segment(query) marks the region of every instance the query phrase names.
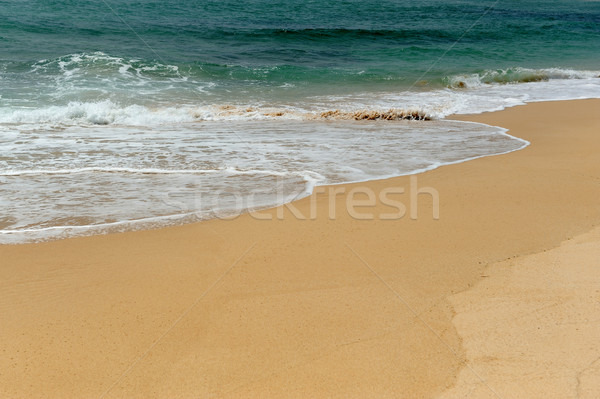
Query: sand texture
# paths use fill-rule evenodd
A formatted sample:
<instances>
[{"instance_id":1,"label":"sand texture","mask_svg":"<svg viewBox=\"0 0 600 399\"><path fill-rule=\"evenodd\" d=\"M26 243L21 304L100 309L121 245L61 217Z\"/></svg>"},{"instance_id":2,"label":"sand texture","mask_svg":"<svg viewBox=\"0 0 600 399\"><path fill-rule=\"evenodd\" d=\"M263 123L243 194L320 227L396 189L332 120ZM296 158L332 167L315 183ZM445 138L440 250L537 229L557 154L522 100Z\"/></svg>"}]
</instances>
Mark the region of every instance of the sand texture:
<instances>
[{"instance_id":1,"label":"sand texture","mask_svg":"<svg viewBox=\"0 0 600 399\"><path fill-rule=\"evenodd\" d=\"M0 398L246 398L391 397L395 398L466 397L488 397L493 393L472 373L472 369L503 398L562 397L598 397L598 267L598 230L588 234L600 221L600 100L534 103L494 113L460 117L508 128L511 134L533 143L524 150L443 167L416 176L323 188L311 196L293 203L294 210L311 220L299 220L288 206L260 213L273 220L260 220L247 214L233 220L216 220L158 230L79 238L30 245L0 246ZM357 187L374 191L377 205L355 209L353 218L346 206L349 193ZM410 184L436 189L439 196L439 219L434 218L432 196L423 193L418 197L418 217L411 219ZM382 220L398 210L379 201L382 190L404 188L404 194L386 192L408 208L405 216L395 220Z\"/></svg>"}]
</instances>

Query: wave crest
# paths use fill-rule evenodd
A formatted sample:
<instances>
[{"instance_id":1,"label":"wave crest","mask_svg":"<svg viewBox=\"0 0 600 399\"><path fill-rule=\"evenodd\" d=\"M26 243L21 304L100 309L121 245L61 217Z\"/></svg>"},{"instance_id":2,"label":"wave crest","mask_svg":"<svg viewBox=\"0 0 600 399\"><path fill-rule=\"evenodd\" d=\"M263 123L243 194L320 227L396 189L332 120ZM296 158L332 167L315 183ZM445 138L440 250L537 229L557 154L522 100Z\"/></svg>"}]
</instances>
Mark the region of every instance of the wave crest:
<instances>
[{"instance_id":1,"label":"wave crest","mask_svg":"<svg viewBox=\"0 0 600 399\"><path fill-rule=\"evenodd\" d=\"M556 79L579 79L600 78L600 73L597 71L580 71L576 70L555 68L539 69L533 69L517 67L497 70L487 70L479 73L453 76L444 79L447 87L455 89L472 88L484 85L497 84L524 83L546 81Z\"/></svg>"},{"instance_id":2,"label":"wave crest","mask_svg":"<svg viewBox=\"0 0 600 399\"><path fill-rule=\"evenodd\" d=\"M151 108L139 105L122 106L109 100L98 102L71 102L65 106L53 106L35 109L0 110L0 123L22 125L30 124L37 125L67 126L78 125L104 125L149 126L166 125L221 120L267 120L272 119L295 120L314 120L318 119L339 120L384 120L388 121L403 120L428 120L433 118L425 111L417 108L403 109L367 109L331 110L315 111L296 108L274 107L260 107L229 105L214 105L200 106L184 105L180 106Z\"/></svg>"},{"instance_id":3,"label":"wave crest","mask_svg":"<svg viewBox=\"0 0 600 399\"><path fill-rule=\"evenodd\" d=\"M145 61L134 58L127 58L112 56L102 52L98 51L90 53L75 53L52 59L46 59L35 62L31 67L31 72L43 74L54 73L61 74L68 78L78 75L89 75L95 77L107 77L111 73L124 76L135 76L140 79L147 78L181 78L179 71L179 67L175 65L163 64L156 61Z\"/></svg>"}]
</instances>

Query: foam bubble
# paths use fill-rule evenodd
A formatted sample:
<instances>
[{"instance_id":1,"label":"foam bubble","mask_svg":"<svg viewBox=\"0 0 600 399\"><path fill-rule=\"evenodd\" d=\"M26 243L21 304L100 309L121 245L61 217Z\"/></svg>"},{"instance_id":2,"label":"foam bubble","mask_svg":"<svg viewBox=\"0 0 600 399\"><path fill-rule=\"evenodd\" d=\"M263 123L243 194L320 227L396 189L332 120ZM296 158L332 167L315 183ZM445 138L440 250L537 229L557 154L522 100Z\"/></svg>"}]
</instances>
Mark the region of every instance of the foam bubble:
<instances>
[{"instance_id":1,"label":"foam bubble","mask_svg":"<svg viewBox=\"0 0 600 399\"><path fill-rule=\"evenodd\" d=\"M390 177L427 169L475 156L492 154L521 147L523 143L503 135L503 130L482 125L445 121L356 122L343 120L327 121L300 121L274 119L265 121L232 121L226 124L216 121L149 129L135 127L99 126L87 127L71 126L52 133L46 131L24 132L14 136L0 136L0 144L11 149L0 162L0 182L3 192L3 209L8 218L0 219L0 242L23 242L99 233L163 226L280 204L308 195L316 185L361 181Z\"/></svg>"}]
</instances>

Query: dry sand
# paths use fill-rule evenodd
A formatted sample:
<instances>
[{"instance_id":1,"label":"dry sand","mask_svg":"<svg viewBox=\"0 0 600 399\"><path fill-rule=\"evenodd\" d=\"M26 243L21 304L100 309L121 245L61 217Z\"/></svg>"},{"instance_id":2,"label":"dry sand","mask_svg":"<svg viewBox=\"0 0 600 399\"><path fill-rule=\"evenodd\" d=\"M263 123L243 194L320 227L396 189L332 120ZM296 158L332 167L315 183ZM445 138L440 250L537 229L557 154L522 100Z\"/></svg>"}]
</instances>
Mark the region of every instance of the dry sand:
<instances>
[{"instance_id":1,"label":"dry sand","mask_svg":"<svg viewBox=\"0 0 600 399\"><path fill-rule=\"evenodd\" d=\"M509 260L491 266L487 272L489 276L472 289L450 297L450 301L457 313L453 321L462 338L469 365L461 371L458 384L440 398L541 398L552 399L584 398L595 399L600 398L600 228L595 228L592 232L578 236L549 251Z\"/></svg>"},{"instance_id":2,"label":"dry sand","mask_svg":"<svg viewBox=\"0 0 600 399\"><path fill-rule=\"evenodd\" d=\"M357 211L374 213L374 220L358 220L347 214L345 193L333 197L329 188L292 204L306 216L312 203L318 212L314 220L297 220L286 207L266 211L274 220L259 220L247 214L231 221L218 220L158 230L72 239L32 245L0 246L0 398L103 398L306 397L469 397L469 392L492 396L491 387L504 398L553 396L547 392L551 383L563 390L553 395L593 392L598 386L598 333L598 273L594 264L600 241L597 231L583 236L600 223L600 100L529 104L499 112L461 118L507 127L511 134L533 142L531 146L521 151L448 166L418 175L418 187L434 187L440 195L440 220L433 219L430 195L419 196L419 219L380 220L395 209L381 203ZM365 186L377 194L389 187L402 187L408 192L394 195L410 209L411 176L337 187L348 191ZM545 254L526 256L559 246L564 240L583 235ZM327 215L333 203L337 212L334 221Z\"/></svg>"}]
</instances>

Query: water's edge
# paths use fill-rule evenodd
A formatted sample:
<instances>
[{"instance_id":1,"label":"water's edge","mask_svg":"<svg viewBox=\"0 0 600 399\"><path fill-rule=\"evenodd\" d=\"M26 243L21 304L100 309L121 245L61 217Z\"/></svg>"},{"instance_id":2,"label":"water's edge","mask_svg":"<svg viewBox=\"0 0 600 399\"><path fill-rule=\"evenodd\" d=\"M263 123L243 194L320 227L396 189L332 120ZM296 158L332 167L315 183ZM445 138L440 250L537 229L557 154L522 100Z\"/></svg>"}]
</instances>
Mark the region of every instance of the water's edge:
<instances>
[{"instance_id":1,"label":"water's edge","mask_svg":"<svg viewBox=\"0 0 600 399\"><path fill-rule=\"evenodd\" d=\"M375 178L360 180L321 184L314 182L306 182L306 189L300 194L281 202L269 204L264 206L248 209L225 211L218 217L207 217L199 211L195 211L186 213L152 217L133 220L125 220L112 223L76 226L53 226L39 229L9 230L0 230L0 235L61 231L59 235L46 239L34 239L23 242L10 242L0 243L0 245L26 245L65 239L150 230L155 230L163 228L195 223L218 218L230 220L247 213L272 209L313 195L317 187L326 187L386 180L404 176L418 175L445 166L458 164L482 158L507 154L521 150L530 145L528 141L509 134L507 129L500 126L488 125L483 123L449 119L444 119L466 125L470 124L494 128L498 129L498 133L510 139L522 143L518 148L491 154L480 155L454 161L436 163L428 167L399 174L385 175ZM498 111L485 111L489 112L500 112Z\"/></svg>"}]
</instances>

